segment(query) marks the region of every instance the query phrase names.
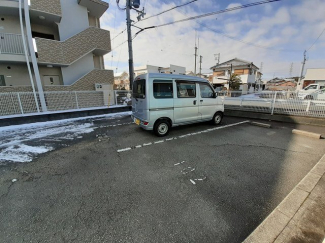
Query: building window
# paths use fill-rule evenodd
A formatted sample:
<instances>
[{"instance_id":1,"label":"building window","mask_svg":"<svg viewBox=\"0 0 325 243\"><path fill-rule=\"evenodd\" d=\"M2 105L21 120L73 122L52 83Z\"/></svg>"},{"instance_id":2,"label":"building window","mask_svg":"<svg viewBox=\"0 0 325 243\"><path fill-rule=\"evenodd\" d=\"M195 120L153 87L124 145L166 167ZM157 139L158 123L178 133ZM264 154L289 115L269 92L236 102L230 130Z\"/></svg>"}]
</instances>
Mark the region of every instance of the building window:
<instances>
[{"instance_id":1,"label":"building window","mask_svg":"<svg viewBox=\"0 0 325 243\"><path fill-rule=\"evenodd\" d=\"M216 73L215 71L215 76L225 76L225 71L217 71Z\"/></svg>"},{"instance_id":2,"label":"building window","mask_svg":"<svg viewBox=\"0 0 325 243\"><path fill-rule=\"evenodd\" d=\"M244 73L244 69L236 69L235 71L234 69L234 74L241 75L245 74Z\"/></svg>"},{"instance_id":3,"label":"building window","mask_svg":"<svg viewBox=\"0 0 325 243\"><path fill-rule=\"evenodd\" d=\"M177 83L177 94L178 98L195 98L196 96L196 84L193 82L186 82L180 81L178 82Z\"/></svg>"},{"instance_id":4,"label":"building window","mask_svg":"<svg viewBox=\"0 0 325 243\"><path fill-rule=\"evenodd\" d=\"M158 99L165 98L173 98L173 85L172 80L154 80L153 83L153 91L154 97Z\"/></svg>"},{"instance_id":5,"label":"building window","mask_svg":"<svg viewBox=\"0 0 325 243\"><path fill-rule=\"evenodd\" d=\"M48 34L36 32L33 31L32 34L32 38L37 38L35 37L41 38L53 40L55 40L54 35L50 34Z\"/></svg>"},{"instance_id":6,"label":"building window","mask_svg":"<svg viewBox=\"0 0 325 243\"><path fill-rule=\"evenodd\" d=\"M5 79L4 75L0 75L0 86L6 86Z\"/></svg>"}]
</instances>

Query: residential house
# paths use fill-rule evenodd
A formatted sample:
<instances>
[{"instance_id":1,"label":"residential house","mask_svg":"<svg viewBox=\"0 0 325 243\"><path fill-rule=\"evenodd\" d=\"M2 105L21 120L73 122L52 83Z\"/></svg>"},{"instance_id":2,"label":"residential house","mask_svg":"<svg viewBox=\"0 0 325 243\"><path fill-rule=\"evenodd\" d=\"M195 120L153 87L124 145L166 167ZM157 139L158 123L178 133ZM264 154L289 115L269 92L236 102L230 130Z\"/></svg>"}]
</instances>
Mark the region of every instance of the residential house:
<instances>
[{"instance_id":1,"label":"residential house","mask_svg":"<svg viewBox=\"0 0 325 243\"><path fill-rule=\"evenodd\" d=\"M142 74L147 73L158 73L177 74L181 74L185 75L186 73L186 68L184 67L174 65L170 65L170 67L162 67L150 65L144 65L146 66L138 67L134 69L135 77Z\"/></svg>"},{"instance_id":2,"label":"residential house","mask_svg":"<svg viewBox=\"0 0 325 243\"><path fill-rule=\"evenodd\" d=\"M280 78L274 78L274 79L267 81L266 86L266 90L275 91L293 91L296 89L297 83L295 79L293 78L288 79L287 77L286 79Z\"/></svg>"},{"instance_id":3,"label":"residential house","mask_svg":"<svg viewBox=\"0 0 325 243\"><path fill-rule=\"evenodd\" d=\"M31 82L36 82L38 76L42 87L36 86L36 88L50 91L95 90L95 83L113 84L114 79L112 70L105 70L103 56L111 51L110 32L100 28L100 18L109 7L108 3L100 0L21 0L25 7L21 10L26 11L22 20L26 24L21 27L19 13L20 9L18 0L0 0L0 92L21 91L32 91ZM28 48L28 62L26 62L24 42ZM31 66L31 81L27 64L36 64ZM22 37L21 29L24 29L25 43ZM36 54L37 60L32 63Z\"/></svg>"},{"instance_id":4,"label":"residential house","mask_svg":"<svg viewBox=\"0 0 325 243\"><path fill-rule=\"evenodd\" d=\"M215 88L219 87L220 88L224 87L228 88L228 81L232 73L238 74L241 79L242 83L240 87L241 90L254 89L256 85L258 85L261 80L262 73L260 72L258 67L252 62L247 61L237 58L235 58L230 60L216 65L210 68L213 72L212 84Z\"/></svg>"},{"instance_id":5,"label":"residential house","mask_svg":"<svg viewBox=\"0 0 325 243\"><path fill-rule=\"evenodd\" d=\"M130 89L129 74L125 71L121 73L115 73L114 76L114 89L117 90L128 90Z\"/></svg>"},{"instance_id":6,"label":"residential house","mask_svg":"<svg viewBox=\"0 0 325 243\"><path fill-rule=\"evenodd\" d=\"M319 84L322 86L325 86L325 68L314 68L310 69L307 69L305 77L302 82L302 87L304 88L309 85L314 83Z\"/></svg>"}]
</instances>

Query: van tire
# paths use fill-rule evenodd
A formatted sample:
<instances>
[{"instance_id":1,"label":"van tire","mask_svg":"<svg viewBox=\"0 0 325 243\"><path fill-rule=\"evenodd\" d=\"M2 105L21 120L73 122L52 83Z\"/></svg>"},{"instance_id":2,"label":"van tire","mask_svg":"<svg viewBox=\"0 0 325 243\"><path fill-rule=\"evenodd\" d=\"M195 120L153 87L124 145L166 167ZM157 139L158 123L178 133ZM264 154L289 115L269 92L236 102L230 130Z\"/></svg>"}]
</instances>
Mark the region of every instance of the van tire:
<instances>
[{"instance_id":1,"label":"van tire","mask_svg":"<svg viewBox=\"0 0 325 243\"><path fill-rule=\"evenodd\" d=\"M170 128L170 124L167 120L163 119L156 121L155 126L154 124L154 129L153 129L155 134L159 137L161 137L166 136L169 132Z\"/></svg>"},{"instance_id":2,"label":"van tire","mask_svg":"<svg viewBox=\"0 0 325 243\"><path fill-rule=\"evenodd\" d=\"M211 121L213 125L219 125L222 121L223 117L223 113L221 112L216 112L212 120Z\"/></svg>"}]
</instances>

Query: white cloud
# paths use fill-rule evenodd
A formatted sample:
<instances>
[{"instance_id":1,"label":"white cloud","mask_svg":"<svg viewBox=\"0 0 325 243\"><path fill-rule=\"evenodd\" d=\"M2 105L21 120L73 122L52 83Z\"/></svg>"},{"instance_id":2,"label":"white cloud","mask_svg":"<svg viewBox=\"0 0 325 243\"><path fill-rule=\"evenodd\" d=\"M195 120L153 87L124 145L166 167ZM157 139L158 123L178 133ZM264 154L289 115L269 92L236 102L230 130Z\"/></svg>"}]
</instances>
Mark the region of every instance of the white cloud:
<instances>
[{"instance_id":1,"label":"white cloud","mask_svg":"<svg viewBox=\"0 0 325 243\"><path fill-rule=\"evenodd\" d=\"M288 74L291 62L295 62L297 67L301 61L303 51L310 46L325 26L324 11L320 13L319 9L325 9L325 2L320 0L305 1L289 2L284 1L276 4L268 4L254 8L245 9L233 14L224 14L175 24L164 27L144 31L135 38L133 44L135 66L148 64L162 66L168 66L172 64L184 66L189 70L194 70L194 53L195 31L200 37L200 44L199 55L203 55L203 71L206 72L215 64L214 53L221 53L221 61L226 61L232 58L236 57L251 61L258 65L264 61L264 72L268 75L273 76L272 72L279 71ZM201 0L153 18L135 24L140 27L153 26L221 9L213 0ZM110 8L102 21L102 27L111 31L112 38L125 28L125 12L117 10L114 21L115 9L112 3ZM127 71L128 55L127 43L113 51L113 62L111 57L111 53L105 56L105 65L115 70L118 65L118 72ZM168 9L185 1L180 1L165 3L155 0L146 2L147 18L151 15ZM324 45L325 33L310 51L310 64L317 64L313 60L324 63L325 49ZM271 49L260 48L227 38L221 33L217 33L214 29L243 40L244 41L271 48ZM113 40L112 47L116 46L126 40L126 32ZM287 52L273 51L278 50L301 50L298 52ZM314 16L310 17L313 11L310 6L318 6L316 11L314 7ZM133 11L132 18L136 19L137 14ZM133 34L139 29L133 28ZM294 69L299 73L299 68ZM305 12L306 16L300 16Z\"/></svg>"}]
</instances>

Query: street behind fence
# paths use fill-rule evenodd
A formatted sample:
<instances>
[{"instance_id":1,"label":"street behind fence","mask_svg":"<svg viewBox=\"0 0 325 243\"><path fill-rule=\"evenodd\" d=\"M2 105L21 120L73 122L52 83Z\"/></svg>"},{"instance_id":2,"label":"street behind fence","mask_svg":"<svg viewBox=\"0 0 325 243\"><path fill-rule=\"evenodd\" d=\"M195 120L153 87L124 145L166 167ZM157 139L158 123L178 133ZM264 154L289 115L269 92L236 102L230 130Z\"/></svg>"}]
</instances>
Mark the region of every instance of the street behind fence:
<instances>
[{"instance_id":1,"label":"street behind fence","mask_svg":"<svg viewBox=\"0 0 325 243\"><path fill-rule=\"evenodd\" d=\"M299 98L296 92L290 92L278 91L276 92L266 91L244 94L240 91L232 91L228 92L219 92L218 94L222 99L226 109L259 112L270 114L279 114L303 116L324 118L325 116L325 97L322 96L308 99ZM53 92L44 92L47 108L49 112L69 110L78 110L88 108L108 107L107 100L105 103L105 94L101 91L57 91ZM11 92L9 93L0 93L0 117L2 116L37 113L38 111L33 92ZM115 105L131 105L131 100L132 96L131 91L123 90L114 90L114 97L110 97L108 102L110 106ZM40 108L40 101L37 93L36 98Z\"/></svg>"},{"instance_id":2,"label":"street behind fence","mask_svg":"<svg viewBox=\"0 0 325 243\"><path fill-rule=\"evenodd\" d=\"M243 92L233 91L231 92L220 92L219 94L223 99L224 104L226 109L268 113L269 114L278 114L293 115L313 117L325 117L325 98L321 97L316 97L316 99L303 99L299 98L296 92L286 92L282 91L274 92L268 92L266 91L257 93L241 94Z\"/></svg>"}]
</instances>

